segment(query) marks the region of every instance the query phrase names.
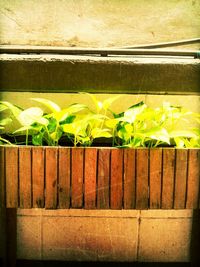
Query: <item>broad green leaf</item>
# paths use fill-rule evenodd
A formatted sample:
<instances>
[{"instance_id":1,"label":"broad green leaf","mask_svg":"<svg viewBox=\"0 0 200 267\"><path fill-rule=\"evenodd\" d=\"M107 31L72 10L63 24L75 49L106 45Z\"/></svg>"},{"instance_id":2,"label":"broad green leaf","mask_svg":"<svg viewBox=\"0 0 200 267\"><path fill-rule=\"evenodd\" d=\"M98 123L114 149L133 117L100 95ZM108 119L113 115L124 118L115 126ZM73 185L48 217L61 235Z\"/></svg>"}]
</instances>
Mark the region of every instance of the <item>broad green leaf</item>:
<instances>
[{"instance_id":1,"label":"broad green leaf","mask_svg":"<svg viewBox=\"0 0 200 267\"><path fill-rule=\"evenodd\" d=\"M106 124L106 126L112 129L114 129L119 122L119 120L115 119L108 119L105 124Z\"/></svg>"},{"instance_id":2,"label":"broad green leaf","mask_svg":"<svg viewBox=\"0 0 200 267\"><path fill-rule=\"evenodd\" d=\"M65 120L67 117L72 116L72 114L79 112L87 108L87 106L86 105L78 104L73 104L67 108L61 110L61 111L53 113L54 118L58 121L60 122Z\"/></svg>"},{"instance_id":3,"label":"broad green leaf","mask_svg":"<svg viewBox=\"0 0 200 267\"><path fill-rule=\"evenodd\" d=\"M113 102L117 100L120 96L121 95L116 95L118 96L111 97L104 100L102 104L102 108L105 110L109 110L108 109L112 104Z\"/></svg>"},{"instance_id":4,"label":"broad green leaf","mask_svg":"<svg viewBox=\"0 0 200 267\"><path fill-rule=\"evenodd\" d=\"M4 110L8 109L8 107L2 104L0 104L0 112L4 111Z\"/></svg>"},{"instance_id":5,"label":"broad green leaf","mask_svg":"<svg viewBox=\"0 0 200 267\"><path fill-rule=\"evenodd\" d=\"M153 128L155 129L151 129L148 131L143 132L144 139L145 138L150 138L150 140L158 140L168 144L170 144L170 137L167 131L163 128L159 129L160 128Z\"/></svg>"},{"instance_id":6,"label":"broad green leaf","mask_svg":"<svg viewBox=\"0 0 200 267\"><path fill-rule=\"evenodd\" d=\"M41 132L35 135L32 135L32 141L33 145L40 146L44 145L43 144L43 139L44 133Z\"/></svg>"},{"instance_id":7,"label":"broad green leaf","mask_svg":"<svg viewBox=\"0 0 200 267\"><path fill-rule=\"evenodd\" d=\"M3 139L0 135L0 144L4 144L13 145L11 142L4 138Z\"/></svg>"},{"instance_id":8,"label":"broad green leaf","mask_svg":"<svg viewBox=\"0 0 200 267\"><path fill-rule=\"evenodd\" d=\"M109 131L108 129L104 129L94 128L93 130L92 128L91 135L93 138L98 138L103 137L108 138L112 137L112 136Z\"/></svg>"},{"instance_id":9,"label":"broad green leaf","mask_svg":"<svg viewBox=\"0 0 200 267\"><path fill-rule=\"evenodd\" d=\"M47 127L49 132L49 133L53 133L56 129L57 127L57 123L56 119L52 117L53 118L48 119L49 122Z\"/></svg>"},{"instance_id":10,"label":"broad green leaf","mask_svg":"<svg viewBox=\"0 0 200 267\"><path fill-rule=\"evenodd\" d=\"M3 126L4 126L12 122L12 119L10 118L7 118L0 120L0 125Z\"/></svg>"},{"instance_id":11,"label":"broad green leaf","mask_svg":"<svg viewBox=\"0 0 200 267\"><path fill-rule=\"evenodd\" d=\"M176 146L176 147L180 148L184 148L185 147L185 143L183 138L177 137L174 138L174 139Z\"/></svg>"},{"instance_id":12,"label":"broad green leaf","mask_svg":"<svg viewBox=\"0 0 200 267\"><path fill-rule=\"evenodd\" d=\"M173 130L175 131L171 131L169 134L171 138L180 137L187 137L189 138L192 137L190 138L194 137L194 138L198 136L192 131L186 130Z\"/></svg>"},{"instance_id":13,"label":"broad green leaf","mask_svg":"<svg viewBox=\"0 0 200 267\"><path fill-rule=\"evenodd\" d=\"M79 129L73 126L75 125L71 124L64 124L63 126L62 124L63 130L65 133L69 133L75 135L76 135L77 130Z\"/></svg>"},{"instance_id":14,"label":"broad green leaf","mask_svg":"<svg viewBox=\"0 0 200 267\"><path fill-rule=\"evenodd\" d=\"M80 94L85 94L89 96L92 100L95 105L97 113L99 113L102 107L102 103L99 101L97 99L94 94L92 94L85 92L80 92Z\"/></svg>"},{"instance_id":15,"label":"broad green leaf","mask_svg":"<svg viewBox=\"0 0 200 267\"><path fill-rule=\"evenodd\" d=\"M37 107L31 107L21 112L17 118L22 125L25 126L29 126L34 123L36 122L39 123L43 125L48 125L48 120L42 117L43 115L43 110Z\"/></svg>"},{"instance_id":16,"label":"broad green leaf","mask_svg":"<svg viewBox=\"0 0 200 267\"><path fill-rule=\"evenodd\" d=\"M11 111L15 118L16 117L22 112L22 109L16 106L9 102L5 101L0 101L0 104L3 104L5 106Z\"/></svg>"},{"instance_id":17,"label":"broad green leaf","mask_svg":"<svg viewBox=\"0 0 200 267\"><path fill-rule=\"evenodd\" d=\"M37 102L41 103L51 110L53 112L57 112L61 111L61 109L57 104L50 100L42 98L30 98L33 100Z\"/></svg>"},{"instance_id":18,"label":"broad green leaf","mask_svg":"<svg viewBox=\"0 0 200 267\"><path fill-rule=\"evenodd\" d=\"M15 134L19 132L23 132L29 130L38 131L38 129L34 127L28 125L26 126L21 127L13 132L13 134Z\"/></svg>"},{"instance_id":19,"label":"broad green leaf","mask_svg":"<svg viewBox=\"0 0 200 267\"><path fill-rule=\"evenodd\" d=\"M147 106L144 103L144 105L134 108L128 109L126 112L125 110L124 116L124 120L122 121L126 121L130 123L134 123L135 120L137 115L142 113Z\"/></svg>"},{"instance_id":20,"label":"broad green leaf","mask_svg":"<svg viewBox=\"0 0 200 267\"><path fill-rule=\"evenodd\" d=\"M131 134L133 131L133 126L130 124L126 124L124 127L127 133L127 134Z\"/></svg>"},{"instance_id":21,"label":"broad green leaf","mask_svg":"<svg viewBox=\"0 0 200 267\"><path fill-rule=\"evenodd\" d=\"M74 115L69 115L69 116L64 119L65 120L60 121L60 125L68 124L73 122L75 120L76 116Z\"/></svg>"}]
</instances>

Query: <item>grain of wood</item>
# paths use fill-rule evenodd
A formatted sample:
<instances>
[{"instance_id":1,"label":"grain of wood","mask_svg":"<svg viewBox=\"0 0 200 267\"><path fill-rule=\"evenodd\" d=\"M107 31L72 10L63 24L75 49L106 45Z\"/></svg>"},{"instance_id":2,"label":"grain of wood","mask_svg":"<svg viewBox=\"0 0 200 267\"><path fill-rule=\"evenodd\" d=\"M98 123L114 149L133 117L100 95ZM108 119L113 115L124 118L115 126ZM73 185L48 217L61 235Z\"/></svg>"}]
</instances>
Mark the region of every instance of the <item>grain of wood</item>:
<instances>
[{"instance_id":1,"label":"grain of wood","mask_svg":"<svg viewBox=\"0 0 200 267\"><path fill-rule=\"evenodd\" d=\"M151 149L150 152L150 165L149 182L150 186L149 191L150 189L149 200L149 205L150 209L160 209L161 207L161 188L162 162L162 149Z\"/></svg>"},{"instance_id":2,"label":"grain of wood","mask_svg":"<svg viewBox=\"0 0 200 267\"><path fill-rule=\"evenodd\" d=\"M33 204L32 202L33 208L44 208L44 200L45 202L44 195L44 148L42 147L34 147L32 151L32 198Z\"/></svg>"},{"instance_id":3,"label":"grain of wood","mask_svg":"<svg viewBox=\"0 0 200 267\"><path fill-rule=\"evenodd\" d=\"M136 194L135 177L135 150L133 149L128 149L124 150L124 208L127 209L134 209L135 207Z\"/></svg>"},{"instance_id":4,"label":"grain of wood","mask_svg":"<svg viewBox=\"0 0 200 267\"><path fill-rule=\"evenodd\" d=\"M196 209L200 208L200 150L198 149L191 149L189 150L188 161L188 174L187 189L187 193L186 208L189 209Z\"/></svg>"},{"instance_id":5,"label":"grain of wood","mask_svg":"<svg viewBox=\"0 0 200 267\"><path fill-rule=\"evenodd\" d=\"M84 179L84 207L87 209L92 209L96 208L96 190L97 170L97 149L95 148L90 148L85 150L85 165L84 172L85 170Z\"/></svg>"},{"instance_id":6,"label":"grain of wood","mask_svg":"<svg viewBox=\"0 0 200 267\"><path fill-rule=\"evenodd\" d=\"M110 195L109 191L110 185L110 150L108 149L101 149L97 152L99 152L98 157L98 175L97 198L97 208L100 209L108 209L110 205L109 200Z\"/></svg>"},{"instance_id":7,"label":"grain of wood","mask_svg":"<svg viewBox=\"0 0 200 267\"><path fill-rule=\"evenodd\" d=\"M59 208L69 208L70 206L70 181L71 169L70 171L71 165L71 155L70 148L59 148L59 167L58 174L59 174L58 178L59 184L58 188L59 204Z\"/></svg>"},{"instance_id":8,"label":"grain of wood","mask_svg":"<svg viewBox=\"0 0 200 267\"><path fill-rule=\"evenodd\" d=\"M147 149L137 149L136 152L136 209L147 209L148 207L148 156L149 150Z\"/></svg>"},{"instance_id":9,"label":"grain of wood","mask_svg":"<svg viewBox=\"0 0 200 267\"><path fill-rule=\"evenodd\" d=\"M72 179L71 183L72 189L71 187L72 192L71 197L71 202L72 208L82 208L83 206L83 181L84 169L83 171L84 165L84 149L82 148L73 148L72 151Z\"/></svg>"},{"instance_id":10,"label":"grain of wood","mask_svg":"<svg viewBox=\"0 0 200 267\"><path fill-rule=\"evenodd\" d=\"M187 150L185 149L177 149L176 152L176 159L175 178L175 185L174 204L174 208L177 209L183 209L185 208L186 196L186 192L187 174Z\"/></svg>"},{"instance_id":11,"label":"grain of wood","mask_svg":"<svg viewBox=\"0 0 200 267\"><path fill-rule=\"evenodd\" d=\"M4 147L1 146L0 149L0 209L2 206L2 208L6 206L6 190L5 185L6 187L5 180L5 162Z\"/></svg>"},{"instance_id":12,"label":"grain of wood","mask_svg":"<svg viewBox=\"0 0 200 267\"><path fill-rule=\"evenodd\" d=\"M170 149L163 149L163 168L162 173L163 171L162 184L162 201L161 206L162 204L162 209L171 209L173 208L173 204L174 184L174 179L175 159L175 149Z\"/></svg>"},{"instance_id":13,"label":"grain of wood","mask_svg":"<svg viewBox=\"0 0 200 267\"><path fill-rule=\"evenodd\" d=\"M58 200L57 193L57 175L58 171L57 168L58 164L57 162L58 154L58 150L57 148L47 147L45 150L45 177L46 187L46 191L45 208L50 209L56 209L57 207L57 198Z\"/></svg>"},{"instance_id":14,"label":"grain of wood","mask_svg":"<svg viewBox=\"0 0 200 267\"><path fill-rule=\"evenodd\" d=\"M32 203L31 194L31 170L31 148L29 147L19 147L19 187L20 193L19 191L20 203L20 208L31 208Z\"/></svg>"},{"instance_id":15,"label":"grain of wood","mask_svg":"<svg viewBox=\"0 0 200 267\"><path fill-rule=\"evenodd\" d=\"M113 209L122 209L123 187L122 181L123 177L123 150L119 149L115 149L111 150L111 173L110 177L111 181L110 186L110 208Z\"/></svg>"},{"instance_id":16,"label":"grain of wood","mask_svg":"<svg viewBox=\"0 0 200 267\"><path fill-rule=\"evenodd\" d=\"M6 207L9 208L17 208L18 206L18 196L19 198L18 191L18 148L14 147L7 147L6 150L5 154L6 168Z\"/></svg>"}]
</instances>

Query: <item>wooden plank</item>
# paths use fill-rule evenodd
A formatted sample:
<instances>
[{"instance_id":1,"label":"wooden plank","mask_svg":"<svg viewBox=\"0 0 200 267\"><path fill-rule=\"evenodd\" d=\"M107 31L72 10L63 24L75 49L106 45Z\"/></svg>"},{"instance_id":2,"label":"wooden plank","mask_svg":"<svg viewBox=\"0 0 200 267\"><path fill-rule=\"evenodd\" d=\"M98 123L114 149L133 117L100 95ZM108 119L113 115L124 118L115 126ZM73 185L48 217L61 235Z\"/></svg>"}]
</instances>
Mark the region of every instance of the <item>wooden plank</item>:
<instances>
[{"instance_id":1,"label":"wooden plank","mask_svg":"<svg viewBox=\"0 0 200 267\"><path fill-rule=\"evenodd\" d=\"M4 147L0 146L0 208L2 208L6 206L6 193L5 189L6 191L5 176L5 162Z\"/></svg>"},{"instance_id":2,"label":"wooden plank","mask_svg":"<svg viewBox=\"0 0 200 267\"><path fill-rule=\"evenodd\" d=\"M200 196L200 150L198 149L189 149L188 160L188 168L187 193L186 208L189 209L198 209L199 202Z\"/></svg>"},{"instance_id":3,"label":"wooden plank","mask_svg":"<svg viewBox=\"0 0 200 267\"><path fill-rule=\"evenodd\" d=\"M72 176L71 187L72 185L71 192L71 202L72 208L82 208L83 206L83 174L84 174L83 170L84 164L83 166L84 158L84 149L82 148L72 148Z\"/></svg>"},{"instance_id":4,"label":"wooden plank","mask_svg":"<svg viewBox=\"0 0 200 267\"><path fill-rule=\"evenodd\" d=\"M16 147L6 147L5 150L6 170L6 204L7 208L17 208L18 206L18 148Z\"/></svg>"},{"instance_id":5,"label":"wooden plank","mask_svg":"<svg viewBox=\"0 0 200 267\"><path fill-rule=\"evenodd\" d=\"M173 207L173 203L174 183L174 178L175 158L175 149L170 149L172 148L168 149L163 149L163 170L162 185L162 201L161 205L162 209L172 209Z\"/></svg>"},{"instance_id":6,"label":"wooden plank","mask_svg":"<svg viewBox=\"0 0 200 267\"><path fill-rule=\"evenodd\" d=\"M71 165L71 155L70 148L69 148L63 147L65 148L59 148L59 169L58 174L59 172L58 181L59 185L58 186L59 190L58 194L59 200L59 208L63 208L62 209L71 207L70 206L70 183L71 169L70 171Z\"/></svg>"},{"instance_id":7,"label":"wooden plank","mask_svg":"<svg viewBox=\"0 0 200 267\"><path fill-rule=\"evenodd\" d=\"M31 208L32 203L31 196L31 148L29 147L19 147L19 188L20 204L20 208Z\"/></svg>"},{"instance_id":8,"label":"wooden plank","mask_svg":"<svg viewBox=\"0 0 200 267\"><path fill-rule=\"evenodd\" d=\"M177 149L176 152L176 158L175 177L175 187L174 192L175 190L174 199L174 208L177 209L183 209L185 208L186 198L186 191L187 173L187 150L185 149Z\"/></svg>"},{"instance_id":9,"label":"wooden plank","mask_svg":"<svg viewBox=\"0 0 200 267\"><path fill-rule=\"evenodd\" d=\"M57 207L57 198L58 200L57 193L57 176L58 170L57 172L58 161L57 163L58 155L58 149L54 147L46 147L45 150L45 179L46 189L45 204L45 208L48 209L56 209Z\"/></svg>"},{"instance_id":10,"label":"wooden plank","mask_svg":"<svg viewBox=\"0 0 200 267\"><path fill-rule=\"evenodd\" d=\"M136 152L136 209L147 209L148 207L148 158L149 150L147 149L137 149Z\"/></svg>"},{"instance_id":11,"label":"wooden plank","mask_svg":"<svg viewBox=\"0 0 200 267\"><path fill-rule=\"evenodd\" d=\"M32 192L33 204L32 202L33 208L44 208L44 148L42 147L33 147L32 150Z\"/></svg>"},{"instance_id":12,"label":"wooden plank","mask_svg":"<svg viewBox=\"0 0 200 267\"><path fill-rule=\"evenodd\" d=\"M97 179L97 208L100 209L108 209L110 205L109 204L109 191L110 171L110 149L100 149L98 152L98 169L97 174L98 172Z\"/></svg>"},{"instance_id":13,"label":"wooden plank","mask_svg":"<svg viewBox=\"0 0 200 267\"><path fill-rule=\"evenodd\" d=\"M111 181L110 186L110 208L113 209L122 209L122 204L123 190L123 186L122 182L123 178L123 150L121 149L115 149L111 150L111 173L110 177Z\"/></svg>"},{"instance_id":14,"label":"wooden plank","mask_svg":"<svg viewBox=\"0 0 200 267\"><path fill-rule=\"evenodd\" d=\"M84 179L85 179L84 184L84 207L87 209L92 209L96 208L96 190L97 170L97 149L95 148L87 148L89 149L85 149L85 165L84 172L85 170Z\"/></svg>"},{"instance_id":15,"label":"wooden plank","mask_svg":"<svg viewBox=\"0 0 200 267\"><path fill-rule=\"evenodd\" d=\"M149 181L150 189L149 187L150 192L149 193L149 200L150 198L149 205L150 209L160 209L161 207L161 189L162 169L162 149L150 149L150 164Z\"/></svg>"},{"instance_id":16,"label":"wooden plank","mask_svg":"<svg viewBox=\"0 0 200 267\"><path fill-rule=\"evenodd\" d=\"M124 152L124 209L134 209L135 207L136 194L136 190L135 181L136 183L135 176L136 172L135 171L135 149L125 149Z\"/></svg>"}]
</instances>

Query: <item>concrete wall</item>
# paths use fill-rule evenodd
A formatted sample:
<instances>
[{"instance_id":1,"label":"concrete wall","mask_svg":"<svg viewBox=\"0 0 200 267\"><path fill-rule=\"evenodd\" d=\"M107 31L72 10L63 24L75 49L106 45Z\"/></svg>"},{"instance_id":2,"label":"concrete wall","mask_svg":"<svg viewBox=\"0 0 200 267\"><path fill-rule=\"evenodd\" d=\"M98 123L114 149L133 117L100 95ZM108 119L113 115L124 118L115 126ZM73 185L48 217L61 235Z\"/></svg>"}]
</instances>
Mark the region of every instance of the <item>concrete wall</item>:
<instances>
[{"instance_id":1,"label":"concrete wall","mask_svg":"<svg viewBox=\"0 0 200 267\"><path fill-rule=\"evenodd\" d=\"M170 0L166 1L160 0L116 0L108 1L100 0L96 1L92 0L79 0L75 1L71 0L1 0L0 5L0 23L1 27L0 36L0 44L56 45L61 46L100 47L109 47L134 45L194 38L199 37L200 33L200 0ZM185 48L199 48L199 44L195 45L191 45Z\"/></svg>"},{"instance_id":2,"label":"concrete wall","mask_svg":"<svg viewBox=\"0 0 200 267\"><path fill-rule=\"evenodd\" d=\"M193 254L198 252L198 247L192 247L191 241L193 236L197 237L198 233L194 227L194 223L199 224L199 219L193 219L193 210L153 210L146 211L130 210L115 211L103 210L58 210L54 211L48 210L33 210L18 210L17 223L18 223L17 234L17 259L24 259L84 261L123 261L132 262L136 261L143 262L189 262L193 260Z\"/></svg>"}]
</instances>

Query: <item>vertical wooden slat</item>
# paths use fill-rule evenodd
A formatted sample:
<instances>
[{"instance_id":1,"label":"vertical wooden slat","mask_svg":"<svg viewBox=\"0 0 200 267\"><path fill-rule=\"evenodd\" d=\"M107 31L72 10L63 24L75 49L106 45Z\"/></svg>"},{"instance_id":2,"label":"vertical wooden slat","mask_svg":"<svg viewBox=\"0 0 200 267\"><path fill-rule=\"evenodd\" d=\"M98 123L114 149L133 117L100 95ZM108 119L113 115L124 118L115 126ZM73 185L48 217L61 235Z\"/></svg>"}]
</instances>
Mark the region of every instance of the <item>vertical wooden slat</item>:
<instances>
[{"instance_id":1,"label":"vertical wooden slat","mask_svg":"<svg viewBox=\"0 0 200 267\"><path fill-rule=\"evenodd\" d=\"M102 209L108 209L109 207L109 190L110 170L110 150L108 149L101 149L99 150L98 159L98 180L97 185L98 183L97 190L97 208Z\"/></svg>"},{"instance_id":2,"label":"vertical wooden slat","mask_svg":"<svg viewBox=\"0 0 200 267\"><path fill-rule=\"evenodd\" d=\"M134 209L135 207L136 192L135 183L135 149L125 149L124 152L124 209Z\"/></svg>"},{"instance_id":3,"label":"vertical wooden slat","mask_svg":"<svg viewBox=\"0 0 200 267\"><path fill-rule=\"evenodd\" d=\"M1 146L0 149L0 208L3 207L1 208L5 207L6 202L5 199L6 201L5 182L5 160L4 151L4 147Z\"/></svg>"},{"instance_id":4,"label":"vertical wooden slat","mask_svg":"<svg viewBox=\"0 0 200 267\"><path fill-rule=\"evenodd\" d=\"M31 208L31 148L29 147L19 147L19 187L20 193L19 191L20 201L20 208Z\"/></svg>"},{"instance_id":5,"label":"vertical wooden slat","mask_svg":"<svg viewBox=\"0 0 200 267\"><path fill-rule=\"evenodd\" d=\"M150 209L160 209L161 207L161 185L162 165L162 149L150 149L150 170L149 177L150 191L149 195L150 201L149 203Z\"/></svg>"},{"instance_id":6,"label":"vertical wooden slat","mask_svg":"<svg viewBox=\"0 0 200 267\"><path fill-rule=\"evenodd\" d=\"M33 208L44 208L44 148L42 147L34 147L32 150L32 192L33 204L32 202Z\"/></svg>"},{"instance_id":7,"label":"vertical wooden slat","mask_svg":"<svg viewBox=\"0 0 200 267\"><path fill-rule=\"evenodd\" d=\"M73 148L72 151L72 179L71 184L72 186L71 191L72 189L71 202L72 208L82 208L83 206L83 176L84 172L83 170L84 164L83 166L84 156L84 149L82 148Z\"/></svg>"},{"instance_id":8,"label":"vertical wooden slat","mask_svg":"<svg viewBox=\"0 0 200 267\"><path fill-rule=\"evenodd\" d=\"M121 149L114 149L112 150L111 151L111 173L110 177L111 181L110 187L110 205L111 209L122 209L122 204L123 190L122 186L123 186L122 182L123 174L123 150Z\"/></svg>"},{"instance_id":9,"label":"vertical wooden slat","mask_svg":"<svg viewBox=\"0 0 200 267\"><path fill-rule=\"evenodd\" d=\"M58 165L57 160L58 156L58 152L57 148L47 147L46 146L45 153L45 177L46 189L45 204L45 208L50 209L56 209L57 207L57 198L58 200L57 193L57 172L58 174L57 167Z\"/></svg>"},{"instance_id":10,"label":"vertical wooden slat","mask_svg":"<svg viewBox=\"0 0 200 267\"><path fill-rule=\"evenodd\" d=\"M86 209L92 209L96 208L96 186L97 162L97 149L95 148L89 148L85 149L85 171L84 180L85 178L84 184L85 188L84 201L84 205Z\"/></svg>"},{"instance_id":11,"label":"vertical wooden slat","mask_svg":"<svg viewBox=\"0 0 200 267\"><path fill-rule=\"evenodd\" d=\"M59 183L59 190L58 194L59 198L59 208L69 208L70 206L70 180L71 170L70 172L71 164L71 155L70 148L59 148L59 172L58 170L59 175L58 179Z\"/></svg>"},{"instance_id":12,"label":"vertical wooden slat","mask_svg":"<svg viewBox=\"0 0 200 267\"><path fill-rule=\"evenodd\" d=\"M175 159L175 149L163 149L163 170L162 189L162 201L161 206L162 204L162 209L172 209L173 207L173 202L174 184L174 177Z\"/></svg>"},{"instance_id":13,"label":"vertical wooden slat","mask_svg":"<svg viewBox=\"0 0 200 267\"><path fill-rule=\"evenodd\" d=\"M199 202L200 198L200 150L198 149L189 149L188 162L188 174L187 189L187 193L186 208L189 209L198 209Z\"/></svg>"},{"instance_id":14,"label":"vertical wooden slat","mask_svg":"<svg viewBox=\"0 0 200 267\"><path fill-rule=\"evenodd\" d=\"M6 200L6 204L7 208L17 208L18 206L18 148L16 147L6 147L5 155L6 157Z\"/></svg>"},{"instance_id":15,"label":"vertical wooden slat","mask_svg":"<svg viewBox=\"0 0 200 267\"><path fill-rule=\"evenodd\" d=\"M136 152L136 209L147 209L148 207L148 156L149 150L147 149L137 149Z\"/></svg>"},{"instance_id":16,"label":"vertical wooden slat","mask_svg":"<svg viewBox=\"0 0 200 267\"><path fill-rule=\"evenodd\" d=\"M177 209L184 209L185 207L186 195L186 191L187 173L187 150L185 149L177 149L176 152L176 159L175 178L175 185L174 204L174 208Z\"/></svg>"}]
</instances>

